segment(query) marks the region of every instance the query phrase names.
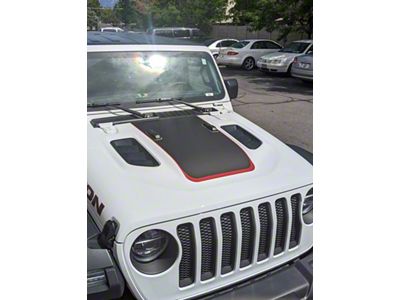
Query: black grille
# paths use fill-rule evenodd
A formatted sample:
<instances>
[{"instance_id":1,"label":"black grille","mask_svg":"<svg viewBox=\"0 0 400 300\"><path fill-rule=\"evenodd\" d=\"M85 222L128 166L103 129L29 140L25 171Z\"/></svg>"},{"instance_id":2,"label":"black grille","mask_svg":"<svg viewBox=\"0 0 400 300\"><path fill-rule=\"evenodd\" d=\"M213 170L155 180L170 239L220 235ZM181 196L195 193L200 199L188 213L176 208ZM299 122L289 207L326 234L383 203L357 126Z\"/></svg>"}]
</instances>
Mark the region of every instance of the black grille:
<instances>
[{"instance_id":1,"label":"black grille","mask_svg":"<svg viewBox=\"0 0 400 300\"><path fill-rule=\"evenodd\" d=\"M286 203L285 199L281 198L283 199L280 199L276 200L275 204L277 220L275 247L274 250L274 255L276 255L280 253L284 250L285 246L287 227L287 223L288 215Z\"/></svg>"},{"instance_id":2,"label":"black grille","mask_svg":"<svg viewBox=\"0 0 400 300\"><path fill-rule=\"evenodd\" d=\"M265 259L269 256L270 247L272 232L272 216L271 209L269 203L264 203L259 205L258 209L259 213L260 225L260 238L258 254L258 261L261 261Z\"/></svg>"},{"instance_id":3,"label":"black grille","mask_svg":"<svg viewBox=\"0 0 400 300\"><path fill-rule=\"evenodd\" d=\"M271 258L270 256L281 254L288 248L293 248L300 244L303 224L301 207L302 199L301 194L294 194L289 198L281 198L273 202L265 202L258 205L241 209L238 216L233 212L226 212L217 219L213 217L207 217L200 220L196 227L191 223L186 223L178 226L178 235L182 248L182 256L179 267L179 287L185 287L197 282L208 280L222 274L233 272L237 267L242 268L251 265L253 261L262 261ZM217 269L218 254L221 258L221 271L217 275ZM196 262L197 257L194 249L199 249L201 261ZM259 228L257 228L256 219L257 215L259 219ZM241 243L237 240L241 229ZM257 248L255 247L257 238L259 242ZM307 197L312 197L311 190ZM199 235L195 235L195 228ZM196 272L200 273L197 279ZM236 260L240 254L239 262ZM291 218L291 226L288 225ZM196 270L197 265L200 270Z\"/></svg>"},{"instance_id":4,"label":"black grille","mask_svg":"<svg viewBox=\"0 0 400 300\"><path fill-rule=\"evenodd\" d=\"M224 274L231 272L235 268L236 250L236 229L234 223L234 217L233 213L226 213L221 216L222 241L222 256L221 269L221 273Z\"/></svg>"},{"instance_id":5,"label":"black grille","mask_svg":"<svg viewBox=\"0 0 400 300\"><path fill-rule=\"evenodd\" d=\"M292 223L291 228L290 241L289 248L292 248L298 245L300 240L301 229L301 225L300 214L301 214L300 207L300 196L301 195L297 194L291 197L292 215Z\"/></svg>"},{"instance_id":6,"label":"black grille","mask_svg":"<svg viewBox=\"0 0 400 300\"><path fill-rule=\"evenodd\" d=\"M178 226L177 231L178 236L180 240L182 248L182 256L179 268L179 286L182 287L188 286L194 282L195 274L195 248L193 228L192 224L186 223L188 224L183 224Z\"/></svg>"},{"instance_id":7,"label":"black grille","mask_svg":"<svg viewBox=\"0 0 400 300\"><path fill-rule=\"evenodd\" d=\"M250 264L252 260L253 251L254 235L255 231L254 218L252 214L252 208L243 208L240 212L242 231L242 239L241 254L240 267L244 267Z\"/></svg>"},{"instance_id":8,"label":"black grille","mask_svg":"<svg viewBox=\"0 0 400 300\"><path fill-rule=\"evenodd\" d=\"M201 246L202 251L201 254L201 280L206 280L211 278L215 275L217 244L217 240L216 236L214 218L208 218L200 221Z\"/></svg>"}]
</instances>

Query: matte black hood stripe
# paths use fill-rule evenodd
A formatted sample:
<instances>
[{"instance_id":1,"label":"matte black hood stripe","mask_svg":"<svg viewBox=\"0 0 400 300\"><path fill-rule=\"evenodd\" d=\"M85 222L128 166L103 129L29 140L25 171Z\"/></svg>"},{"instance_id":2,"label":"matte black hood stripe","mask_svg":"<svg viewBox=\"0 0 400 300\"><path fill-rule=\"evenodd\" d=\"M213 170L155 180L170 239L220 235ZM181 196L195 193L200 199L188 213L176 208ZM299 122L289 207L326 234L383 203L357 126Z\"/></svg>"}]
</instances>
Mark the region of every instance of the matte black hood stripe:
<instances>
[{"instance_id":1,"label":"matte black hood stripe","mask_svg":"<svg viewBox=\"0 0 400 300\"><path fill-rule=\"evenodd\" d=\"M243 150L229 138L220 131L214 131L201 119L196 116L186 116L188 117L164 118L132 123L132 125L139 129L168 154L177 164L187 178L192 181L197 182L228 176L251 171L255 169L254 164Z\"/></svg>"}]
</instances>

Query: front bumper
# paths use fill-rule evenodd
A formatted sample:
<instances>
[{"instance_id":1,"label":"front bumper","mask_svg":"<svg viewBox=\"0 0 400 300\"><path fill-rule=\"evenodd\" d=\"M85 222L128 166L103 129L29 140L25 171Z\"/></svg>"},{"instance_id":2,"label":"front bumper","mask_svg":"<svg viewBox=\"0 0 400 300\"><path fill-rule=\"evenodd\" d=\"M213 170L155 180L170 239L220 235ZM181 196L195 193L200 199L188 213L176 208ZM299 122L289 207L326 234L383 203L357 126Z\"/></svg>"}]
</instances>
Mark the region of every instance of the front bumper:
<instances>
[{"instance_id":1,"label":"front bumper","mask_svg":"<svg viewBox=\"0 0 400 300\"><path fill-rule=\"evenodd\" d=\"M218 292L200 299L206 300L210 299L217 300L239 300L243 299L252 300L268 299L272 300L279 299L293 300L302 299L313 299L313 256L312 249L310 253L289 265L283 266L273 271L227 289Z\"/></svg>"},{"instance_id":2,"label":"front bumper","mask_svg":"<svg viewBox=\"0 0 400 300\"><path fill-rule=\"evenodd\" d=\"M311 70L302 69L293 67L291 73L292 76L297 78L305 80L309 80L312 81L313 79L313 71Z\"/></svg>"},{"instance_id":3,"label":"front bumper","mask_svg":"<svg viewBox=\"0 0 400 300\"><path fill-rule=\"evenodd\" d=\"M282 73L286 73L288 69L288 65L275 65L257 61L256 66L262 71L269 72Z\"/></svg>"}]
</instances>

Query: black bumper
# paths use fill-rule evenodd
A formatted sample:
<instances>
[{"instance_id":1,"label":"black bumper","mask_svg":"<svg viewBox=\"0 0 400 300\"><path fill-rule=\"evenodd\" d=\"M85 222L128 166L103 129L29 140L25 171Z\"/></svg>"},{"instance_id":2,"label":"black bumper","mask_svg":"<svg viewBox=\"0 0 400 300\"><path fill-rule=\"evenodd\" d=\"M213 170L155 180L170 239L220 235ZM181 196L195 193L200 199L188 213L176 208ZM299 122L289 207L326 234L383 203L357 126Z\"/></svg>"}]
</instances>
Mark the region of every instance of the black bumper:
<instances>
[{"instance_id":1,"label":"black bumper","mask_svg":"<svg viewBox=\"0 0 400 300\"><path fill-rule=\"evenodd\" d=\"M313 299L313 290L312 286L313 278L313 256L311 251L309 254L294 262L293 264L284 266L274 271L245 282L241 284L236 285L229 289L218 292L200 299L227 300L254 300L267 299L271 300L280 299L290 300L305 299Z\"/></svg>"}]
</instances>

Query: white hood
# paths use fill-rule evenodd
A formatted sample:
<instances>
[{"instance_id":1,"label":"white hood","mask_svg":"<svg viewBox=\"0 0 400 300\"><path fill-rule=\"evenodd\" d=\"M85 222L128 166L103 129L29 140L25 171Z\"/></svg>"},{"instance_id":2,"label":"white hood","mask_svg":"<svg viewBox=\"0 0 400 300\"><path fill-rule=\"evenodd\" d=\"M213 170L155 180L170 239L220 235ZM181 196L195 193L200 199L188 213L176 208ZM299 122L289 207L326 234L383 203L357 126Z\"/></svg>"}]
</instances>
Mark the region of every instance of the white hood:
<instances>
[{"instance_id":1,"label":"white hood","mask_svg":"<svg viewBox=\"0 0 400 300\"><path fill-rule=\"evenodd\" d=\"M293 53L279 52L275 52L273 53L272 53L262 56L263 59L272 59L276 60L281 59L286 59L291 61L292 60L296 57L302 55L302 53Z\"/></svg>"},{"instance_id":2,"label":"white hood","mask_svg":"<svg viewBox=\"0 0 400 300\"><path fill-rule=\"evenodd\" d=\"M296 153L265 131L234 112L227 112L217 115L206 115L199 117L218 128L224 125L238 124L262 141L262 145L255 150L250 150L233 138L232 139L247 155L255 166L254 170L247 172L199 182L189 181L175 161L166 152L134 126L129 123L112 126L107 130L92 127L90 120L111 115L89 115L87 128L88 132L88 183L104 207L100 216L96 214L96 210L88 201L88 209L92 209L100 226L110 219L115 218L120 225L117 237L117 242L122 242L130 232L141 227L208 211L279 193L307 185L312 183L312 166ZM110 144L111 141L126 138L135 138L161 165L157 167L142 167L130 165L125 162Z\"/></svg>"}]
</instances>

